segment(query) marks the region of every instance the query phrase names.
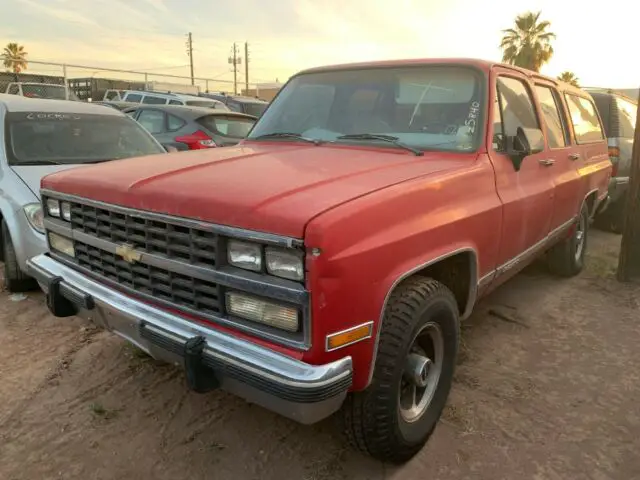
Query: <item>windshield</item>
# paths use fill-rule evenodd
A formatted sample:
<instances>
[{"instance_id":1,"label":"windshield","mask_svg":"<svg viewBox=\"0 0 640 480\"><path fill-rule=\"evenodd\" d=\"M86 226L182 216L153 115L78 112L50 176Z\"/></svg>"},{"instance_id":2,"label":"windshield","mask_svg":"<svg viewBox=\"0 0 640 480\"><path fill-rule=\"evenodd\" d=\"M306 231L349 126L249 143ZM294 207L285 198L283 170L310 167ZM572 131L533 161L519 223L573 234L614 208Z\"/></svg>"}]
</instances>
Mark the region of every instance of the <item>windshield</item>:
<instances>
[{"instance_id":1,"label":"windshield","mask_svg":"<svg viewBox=\"0 0 640 480\"><path fill-rule=\"evenodd\" d=\"M6 147L9 163L13 165L23 165L48 163L55 164L75 164L90 163L152 154L163 153L164 149L136 122L129 117L117 115L107 115L40 112L14 112L6 114Z\"/></svg>"},{"instance_id":2,"label":"windshield","mask_svg":"<svg viewBox=\"0 0 640 480\"><path fill-rule=\"evenodd\" d=\"M249 118L231 116L217 115L207 115L209 116L200 117L197 121L206 129L212 132L225 136L237 138L245 138L255 122Z\"/></svg>"},{"instance_id":3,"label":"windshield","mask_svg":"<svg viewBox=\"0 0 640 480\"><path fill-rule=\"evenodd\" d=\"M67 89L62 85L38 84L23 84L22 87L23 94L25 97L51 99L59 99L63 100L67 99L67 94L69 100L78 100L78 98L72 91Z\"/></svg>"},{"instance_id":4,"label":"windshield","mask_svg":"<svg viewBox=\"0 0 640 480\"><path fill-rule=\"evenodd\" d=\"M423 66L400 68L380 68L312 73L294 77L272 103L250 134L249 139L280 132L296 133L310 139L350 143L354 139L339 139L340 136L366 133L392 136L407 145L423 149L466 151L476 150L481 140L484 103L481 75L470 68L454 66ZM277 141L295 141L295 137L282 137ZM381 143L374 139L366 139L364 142Z\"/></svg>"},{"instance_id":5,"label":"windshield","mask_svg":"<svg viewBox=\"0 0 640 480\"><path fill-rule=\"evenodd\" d=\"M253 103L247 102L243 103L244 113L257 117L260 117L265 110L268 104L264 103Z\"/></svg>"}]
</instances>

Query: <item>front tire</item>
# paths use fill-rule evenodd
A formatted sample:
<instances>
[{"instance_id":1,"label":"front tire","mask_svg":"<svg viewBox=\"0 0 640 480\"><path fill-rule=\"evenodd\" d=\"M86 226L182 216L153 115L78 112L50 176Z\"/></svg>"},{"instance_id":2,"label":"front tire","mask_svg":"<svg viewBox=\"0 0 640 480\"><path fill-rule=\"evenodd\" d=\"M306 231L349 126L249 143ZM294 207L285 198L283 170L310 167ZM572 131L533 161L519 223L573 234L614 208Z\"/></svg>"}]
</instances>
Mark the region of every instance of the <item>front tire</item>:
<instances>
[{"instance_id":1,"label":"front tire","mask_svg":"<svg viewBox=\"0 0 640 480\"><path fill-rule=\"evenodd\" d=\"M395 463L404 463L420 450L433 432L445 406L452 383L459 342L459 327L458 308L455 298L448 288L439 282L428 278L414 277L407 280L392 293L385 311L380 333L377 357L371 384L365 391L352 394L348 397L342 409L345 433L351 444L359 450L380 460Z\"/></svg>"},{"instance_id":2,"label":"front tire","mask_svg":"<svg viewBox=\"0 0 640 480\"><path fill-rule=\"evenodd\" d=\"M1 225L2 239L2 245L4 261L4 266L5 286L8 291L14 293L30 291L37 287L36 281L25 274L20 268L10 234L9 230L4 220Z\"/></svg>"},{"instance_id":3,"label":"front tire","mask_svg":"<svg viewBox=\"0 0 640 480\"><path fill-rule=\"evenodd\" d=\"M548 263L550 271L555 274L564 277L571 277L580 273L584 267L584 263L587 246L589 223L589 212L585 203L582 208L573 232L571 236L563 240L550 249L548 253Z\"/></svg>"}]
</instances>

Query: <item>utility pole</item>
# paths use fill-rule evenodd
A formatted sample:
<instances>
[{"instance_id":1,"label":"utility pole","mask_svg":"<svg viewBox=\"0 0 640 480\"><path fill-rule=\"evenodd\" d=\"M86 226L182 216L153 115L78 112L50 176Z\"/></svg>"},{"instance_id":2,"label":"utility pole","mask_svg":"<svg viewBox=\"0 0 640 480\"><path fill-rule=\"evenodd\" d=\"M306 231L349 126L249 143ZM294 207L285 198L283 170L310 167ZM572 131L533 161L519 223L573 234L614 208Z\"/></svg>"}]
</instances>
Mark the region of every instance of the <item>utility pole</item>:
<instances>
[{"instance_id":1,"label":"utility pole","mask_svg":"<svg viewBox=\"0 0 640 480\"><path fill-rule=\"evenodd\" d=\"M245 94L248 95L249 89L249 46L248 42L245 41Z\"/></svg>"},{"instance_id":2,"label":"utility pole","mask_svg":"<svg viewBox=\"0 0 640 480\"><path fill-rule=\"evenodd\" d=\"M189 56L190 62L190 64L191 84L194 85L194 69L193 54L193 50L192 33L190 32L188 33L187 48L187 55Z\"/></svg>"},{"instance_id":3,"label":"utility pole","mask_svg":"<svg viewBox=\"0 0 640 480\"><path fill-rule=\"evenodd\" d=\"M237 66L242 63L242 58L238 56L237 44L234 41L232 54L229 58L227 63L232 64L233 68L234 78L234 95L237 95Z\"/></svg>"},{"instance_id":4,"label":"utility pole","mask_svg":"<svg viewBox=\"0 0 640 480\"><path fill-rule=\"evenodd\" d=\"M625 205L624 223L617 274L618 280L622 282L636 281L640 281L640 96L639 96L632 157L631 164L629 185Z\"/></svg>"}]
</instances>

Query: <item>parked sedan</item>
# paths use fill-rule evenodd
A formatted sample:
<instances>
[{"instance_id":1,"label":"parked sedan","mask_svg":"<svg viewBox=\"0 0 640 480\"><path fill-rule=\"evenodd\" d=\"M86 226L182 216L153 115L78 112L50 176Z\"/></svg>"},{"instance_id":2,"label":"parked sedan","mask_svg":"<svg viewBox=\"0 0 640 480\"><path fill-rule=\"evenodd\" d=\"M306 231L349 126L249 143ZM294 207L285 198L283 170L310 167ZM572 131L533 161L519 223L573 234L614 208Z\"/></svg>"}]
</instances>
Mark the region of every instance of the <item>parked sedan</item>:
<instances>
[{"instance_id":1,"label":"parked sedan","mask_svg":"<svg viewBox=\"0 0 640 480\"><path fill-rule=\"evenodd\" d=\"M256 118L250 115L227 111L218 111L208 108L171 105L154 105L142 106L122 110L135 119L155 137L165 148L172 147L182 151L235 145L247 135L255 122Z\"/></svg>"},{"instance_id":2,"label":"parked sedan","mask_svg":"<svg viewBox=\"0 0 640 480\"><path fill-rule=\"evenodd\" d=\"M146 130L115 109L90 103L28 98L20 96L0 94L0 196L0 259L4 261L5 285L7 289L14 292L27 290L36 285L26 274L26 260L47 250L47 242L45 238L42 207L40 201L40 183L43 176L80 165L152 154L163 153L164 149ZM78 213L70 211L69 204L64 202L48 209L57 208L59 220L68 222ZM55 234L49 234L49 241L55 241Z\"/></svg>"}]
</instances>

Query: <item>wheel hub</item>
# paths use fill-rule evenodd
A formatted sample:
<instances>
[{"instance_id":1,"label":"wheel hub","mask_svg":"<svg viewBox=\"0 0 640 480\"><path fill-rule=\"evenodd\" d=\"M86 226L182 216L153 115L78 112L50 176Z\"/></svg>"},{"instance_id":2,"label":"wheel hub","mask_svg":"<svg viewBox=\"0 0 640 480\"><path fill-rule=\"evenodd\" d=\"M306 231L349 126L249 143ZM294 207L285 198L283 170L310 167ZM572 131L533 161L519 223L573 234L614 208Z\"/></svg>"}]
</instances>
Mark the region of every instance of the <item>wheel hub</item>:
<instances>
[{"instance_id":1,"label":"wheel hub","mask_svg":"<svg viewBox=\"0 0 640 480\"><path fill-rule=\"evenodd\" d=\"M427 384L428 374L433 362L428 357L415 353L411 353L407 358L405 369L405 377L417 387L425 387Z\"/></svg>"}]
</instances>

